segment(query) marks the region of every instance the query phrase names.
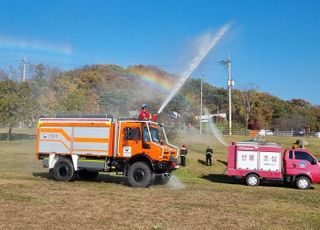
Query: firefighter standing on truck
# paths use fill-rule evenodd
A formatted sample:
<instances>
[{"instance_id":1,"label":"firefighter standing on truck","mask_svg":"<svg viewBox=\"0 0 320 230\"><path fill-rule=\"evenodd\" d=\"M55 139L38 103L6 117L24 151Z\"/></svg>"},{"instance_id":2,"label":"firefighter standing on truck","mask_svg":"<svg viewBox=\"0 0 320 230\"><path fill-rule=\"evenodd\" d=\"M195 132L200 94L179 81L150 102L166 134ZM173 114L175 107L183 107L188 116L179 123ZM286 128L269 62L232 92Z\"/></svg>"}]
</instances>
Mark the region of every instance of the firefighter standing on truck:
<instances>
[{"instance_id":1,"label":"firefighter standing on truck","mask_svg":"<svg viewBox=\"0 0 320 230\"><path fill-rule=\"evenodd\" d=\"M141 107L139 115L139 120L151 120L152 118L151 114L147 111L148 106L147 104L143 104Z\"/></svg>"},{"instance_id":2,"label":"firefighter standing on truck","mask_svg":"<svg viewBox=\"0 0 320 230\"><path fill-rule=\"evenodd\" d=\"M212 166L212 159L213 151L211 146L208 146L206 150L206 165L208 166Z\"/></svg>"},{"instance_id":3,"label":"firefighter standing on truck","mask_svg":"<svg viewBox=\"0 0 320 230\"><path fill-rule=\"evenodd\" d=\"M183 144L180 150L180 154L181 164L182 166L186 166L186 156L188 152L188 150L185 144Z\"/></svg>"},{"instance_id":4,"label":"firefighter standing on truck","mask_svg":"<svg viewBox=\"0 0 320 230\"><path fill-rule=\"evenodd\" d=\"M152 114L148 112L150 111L147 111L148 106L147 104L143 104L141 107L139 115L139 120L146 121L151 121L156 122L158 119L158 114Z\"/></svg>"}]
</instances>

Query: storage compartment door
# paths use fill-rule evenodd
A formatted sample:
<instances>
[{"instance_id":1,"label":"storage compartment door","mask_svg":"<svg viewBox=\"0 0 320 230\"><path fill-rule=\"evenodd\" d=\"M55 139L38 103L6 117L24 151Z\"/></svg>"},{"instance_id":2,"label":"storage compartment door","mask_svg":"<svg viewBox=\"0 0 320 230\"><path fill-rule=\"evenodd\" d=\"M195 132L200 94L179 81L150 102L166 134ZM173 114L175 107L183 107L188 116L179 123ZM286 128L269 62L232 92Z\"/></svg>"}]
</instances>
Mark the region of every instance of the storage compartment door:
<instances>
[{"instance_id":1,"label":"storage compartment door","mask_svg":"<svg viewBox=\"0 0 320 230\"><path fill-rule=\"evenodd\" d=\"M237 151L237 169L246 170L257 170L258 168L258 152L254 151Z\"/></svg>"}]
</instances>

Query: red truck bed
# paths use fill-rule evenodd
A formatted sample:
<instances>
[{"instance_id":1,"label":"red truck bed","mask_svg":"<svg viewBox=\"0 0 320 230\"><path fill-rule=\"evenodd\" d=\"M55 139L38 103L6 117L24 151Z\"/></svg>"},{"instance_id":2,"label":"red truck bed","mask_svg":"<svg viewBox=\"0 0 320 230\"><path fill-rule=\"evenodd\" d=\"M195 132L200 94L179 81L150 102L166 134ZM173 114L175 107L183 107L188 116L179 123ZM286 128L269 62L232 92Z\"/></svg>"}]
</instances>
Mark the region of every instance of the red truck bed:
<instances>
[{"instance_id":1,"label":"red truck bed","mask_svg":"<svg viewBox=\"0 0 320 230\"><path fill-rule=\"evenodd\" d=\"M228 147L228 176L235 176L244 177L250 173L257 173L261 177L272 179L283 179L282 166L282 150L280 146L272 143L268 143L261 145L256 142L239 142L235 144Z\"/></svg>"}]
</instances>

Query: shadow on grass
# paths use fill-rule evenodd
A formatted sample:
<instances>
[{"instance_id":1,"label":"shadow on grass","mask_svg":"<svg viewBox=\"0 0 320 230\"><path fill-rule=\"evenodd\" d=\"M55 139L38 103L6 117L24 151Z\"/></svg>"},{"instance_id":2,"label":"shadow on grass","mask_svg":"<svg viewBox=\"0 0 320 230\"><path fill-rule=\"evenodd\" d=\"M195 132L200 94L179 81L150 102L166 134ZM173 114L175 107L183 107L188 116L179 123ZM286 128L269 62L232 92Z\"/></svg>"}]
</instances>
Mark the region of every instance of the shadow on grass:
<instances>
[{"instance_id":1,"label":"shadow on grass","mask_svg":"<svg viewBox=\"0 0 320 230\"><path fill-rule=\"evenodd\" d=\"M223 174L210 174L200 177L207 180L208 180L212 182L222 183L231 184L243 184L245 187L245 180L242 178L238 179L238 178L233 177ZM268 181L262 180L259 186L266 187L279 187L286 188L297 189L294 183L287 183L280 181ZM312 187L310 187L310 189L315 189Z\"/></svg>"},{"instance_id":2,"label":"shadow on grass","mask_svg":"<svg viewBox=\"0 0 320 230\"><path fill-rule=\"evenodd\" d=\"M129 186L128 182L126 177L122 176L106 174L104 173L100 173L98 177L95 179L80 179L77 175L76 180L76 181L80 181L94 183L100 183L102 182L107 183L120 184L125 186ZM53 180L53 179L49 174L48 172L34 172L31 174L35 177L41 178L49 180Z\"/></svg>"},{"instance_id":3,"label":"shadow on grass","mask_svg":"<svg viewBox=\"0 0 320 230\"><path fill-rule=\"evenodd\" d=\"M218 158L217 162L219 162L226 166L227 166L227 162L222 160L219 160Z\"/></svg>"},{"instance_id":4,"label":"shadow on grass","mask_svg":"<svg viewBox=\"0 0 320 230\"><path fill-rule=\"evenodd\" d=\"M50 179L49 174L48 172L34 172L31 174L35 177L41 178Z\"/></svg>"},{"instance_id":5,"label":"shadow on grass","mask_svg":"<svg viewBox=\"0 0 320 230\"><path fill-rule=\"evenodd\" d=\"M206 165L206 162L204 160L198 159L198 163L203 164L201 165Z\"/></svg>"},{"instance_id":6,"label":"shadow on grass","mask_svg":"<svg viewBox=\"0 0 320 230\"><path fill-rule=\"evenodd\" d=\"M208 180L212 182L224 183L231 184L239 184L243 183L243 180L239 179L241 180L236 179L233 177L228 176L223 174L210 174L206 175L203 175L201 178Z\"/></svg>"},{"instance_id":7,"label":"shadow on grass","mask_svg":"<svg viewBox=\"0 0 320 230\"><path fill-rule=\"evenodd\" d=\"M107 183L120 184L125 186L129 186L129 184L127 179L128 178L120 175L114 175L102 173L100 173L98 177L94 180L87 180L77 179L83 181L87 181L92 182L90 181L99 182L103 182Z\"/></svg>"},{"instance_id":8,"label":"shadow on grass","mask_svg":"<svg viewBox=\"0 0 320 230\"><path fill-rule=\"evenodd\" d=\"M204 160L198 159L198 163L203 165L207 166L206 162ZM227 162L225 161L219 160L218 158L217 162L219 162L226 166L227 166ZM212 164L214 164L214 159L212 159Z\"/></svg>"},{"instance_id":9,"label":"shadow on grass","mask_svg":"<svg viewBox=\"0 0 320 230\"><path fill-rule=\"evenodd\" d=\"M36 137L36 135L26 134L18 134L12 133L10 137L10 141L24 140L28 140L35 139ZM7 141L7 133L0 133L0 141Z\"/></svg>"},{"instance_id":10,"label":"shadow on grass","mask_svg":"<svg viewBox=\"0 0 320 230\"><path fill-rule=\"evenodd\" d=\"M289 183L278 181L261 181L260 186L267 187L278 187L294 189L298 190L297 189L297 188L294 183ZM315 187L310 187L309 189L313 190L314 188Z\"/></svg>"}]
</instances>

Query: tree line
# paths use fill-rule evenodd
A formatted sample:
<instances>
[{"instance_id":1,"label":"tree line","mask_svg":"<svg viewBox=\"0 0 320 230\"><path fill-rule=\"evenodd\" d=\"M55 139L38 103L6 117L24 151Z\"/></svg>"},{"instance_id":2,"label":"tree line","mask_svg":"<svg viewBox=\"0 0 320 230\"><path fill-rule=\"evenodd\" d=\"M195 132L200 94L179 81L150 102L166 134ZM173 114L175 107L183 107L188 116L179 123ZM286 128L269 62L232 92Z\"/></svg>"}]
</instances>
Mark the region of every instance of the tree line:
<instances>
[{"instance_id":1,"label":"tree line","mask_svg":"<svg viewBox=\"0 0 320 230\"><path fill-rule=\"evenodd\" d=\"M9 71L0 70L0 122L2 126L8 128L8 140L13 128L22 124L27 125L35 124L40 115L51 116L58 113L92 113L107 113L119 117L129 116L130 112L138 110L141 104L148 103L154 113L169 92L141 80L140 75L150 75L174 82L175 77L156 67L139 65L126 68L116 65L91 65L67 71L41 64L28 66L28 77L26 82L21 82L18 70L13 71L12 67ZM249 84L246 88L233 90L233 117L234 127L241 129L263 129L295 130L320 131L320 107L301 99L294 99L286 101L267 93L258 91L258 87L253 84ZM192 79L187 81L180 91L167 106L160 118L162 122L166 123L174 129L183 128L189 125L197 126L198 122L196 118L200 112L199 104L201 79ZM228 106L228 93L226 89L215 87L207 83L203 83L203 105L212 113L226 113ZM226 125L224 120L217 120L222 126Z\"/></svg>"},{"instance_id":2,"label":"tree line","mask_svg":"<svg viewBox=\"0 0 320 230\"><path fill-rule=\"evenodd\" d=\"M308 132L320 131L320 105L313 105L309 102L302 99L293 99L286 101L265 92L260 92L255 84L249 83L242 89L236 89L232 91L232 113L234 125L239 128L255 130L264 129L281 130L285 131L296 130L302 130ZM228 92L226 89L214 87L204 82L203 89L203 98L204 106L208 107L211 113L228 112ZM200 89L201 79L191 80L190 84L185 86L185 93L189 92L194 92L195 97L200 94Z\"/></svg>"}]
</instances>

